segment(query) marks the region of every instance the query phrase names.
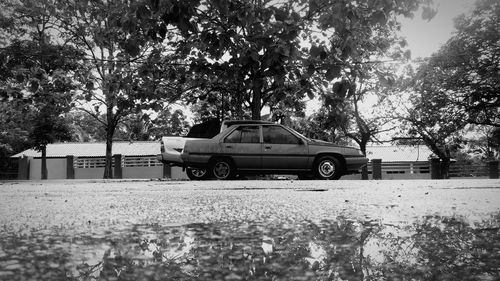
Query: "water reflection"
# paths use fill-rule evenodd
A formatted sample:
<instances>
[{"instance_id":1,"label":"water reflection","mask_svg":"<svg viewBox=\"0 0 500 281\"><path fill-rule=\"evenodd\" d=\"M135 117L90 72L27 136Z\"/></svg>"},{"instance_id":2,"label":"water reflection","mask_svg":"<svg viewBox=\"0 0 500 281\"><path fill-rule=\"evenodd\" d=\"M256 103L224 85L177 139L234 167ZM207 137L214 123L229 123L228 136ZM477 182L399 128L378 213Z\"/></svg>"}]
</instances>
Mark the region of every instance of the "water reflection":
<instances>
[{"instance_id":1,"label":"water reflection","mask_svg":"<svg viewBox=\"0 0 500 281\"><path fill-rule=\"evenodd\" d=\"M22 234L0 229L0 280L7 280L498 280L500 276L500 213L485 222L471 224L459 217L425 217L412 224L395 226L383 225L376 221L355 221L340 217L330 221L293 223L244 223L192 224L179 226L139 225L116 232L74 234L59 229L33 230Z\"/></svg>"}]
</instances>

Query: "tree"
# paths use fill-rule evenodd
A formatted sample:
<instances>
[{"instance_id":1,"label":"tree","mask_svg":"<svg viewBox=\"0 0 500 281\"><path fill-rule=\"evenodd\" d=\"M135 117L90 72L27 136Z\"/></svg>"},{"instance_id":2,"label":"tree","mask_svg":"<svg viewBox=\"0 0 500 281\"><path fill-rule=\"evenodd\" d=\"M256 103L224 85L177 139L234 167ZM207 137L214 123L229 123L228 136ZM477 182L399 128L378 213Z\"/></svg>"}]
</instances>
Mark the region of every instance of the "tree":
<instances>
[{"instance_id":1,"label":"tree","mask_svg":"<svg viewBox=\"0 0 500 281\"><path fill-rule=\"evenodd\" d=\"M8 101L2 101L0 98L0 170L6 170L9 162L9 157L12 155L30 147L30 141L28 137L30 129L30 124L26 120L26 116L31 115L31 107L27 107L24 103L16 100Z\"/></svg>"},{"instance_id":2,"label":"tree","mask_svg":"<svg viewBox=\"0 0 500 281\"><path fill-rule=\"evenodd\" d=\"M311 31L308 36L311 45L307 62L310 73L316 72L321 79L330 82L324 86L328 89L322 97L324 107L331 122L325 129L330 129L334 126L346 136L353 139L365 153L367 142L376 140L375 136L383 131L382 126L387 122L379 118L365 118L359 108L359 104L368 93L376 93L381 84L390 82L384 62L389 61L406 59L410 57L409 52L404 50L406 44L405 40L397 36L400 25L398 21L398 16L412 16L419 6L425 4L423 8L429 10L428 1L403 1L391 2L363 1L359 3L320 1L310 1L306 16L311 21L308 27ZM432 16L432 12L425 15Z\"/></svg>"},{"instance_id":3,"label":"tree","mask_svg":"<svg viewBox=\"0 0 500 281\"><path fill-rule=\"evenodd\" d=\"M140 112L145 109L157 110L161 108L161 102L165 99L178 99L178 91L171 89L165 81L169 77L159 65L163 65L162 53L168 51L162 42L167 36L173 41L189 32L189 18L194 8L195 1L142 1L131 3L127 1L61 1L54 2L46 12L55 13L57 19L52 23L59 28L61 37L70 44L85 51L89 67L86 73L80 73L77 77L84 87L80 99L81 103L92 104L91 108L84 106L79 107L95 118L104 126L106 133L106 161L103 178L112 178L112 145L115 132L120 120L126 116ZM176 26L180 28L173 30L169 29ZM175 72L167 67L166 71Z\"/></svg>"},{"instance_id":4,"label":"tree","mask_svg":"<svg viewBox=\"0 0 500 281\"><path fill-rule=\"evenodd\" d=\"M434 82L451 96L450 101L460 110L464 112L469 123L500 127L500 100L498 96L500 92L500 49L498 45L500 38L499 28L500 16L500 3L495 0L481 0L476 2L475 8L471 14L459 16L455 21L456 32L438 52L432 55L426 67L433 70L427 76L439 73L440 79L434 79Z\"/></svg>"},{"instance_id":5,"label":"tree","mask_svg":"<svg viewBox=\"0 0 500 281\"><path fill-rule=\"evenodd\" d=\"M226 100L220 100L219 104L226 102L231 105L231 110L235 116L243 117L245 107L250 109L252 119L261 119L261 109L270 103L271 99L284 93L289 97L296 96L299 100L308 92L312 94L311 85L300 62L301 56L299 35L301 31L302 20L299 14L295 11L295 1L288 2L262 1L205 1L201 4L207 7L198 16L198 32L185 41L181 49L185 54L189 54L194 77L193 83L198 86L196 91L191 92L191 100L196 101L200 98L204 99L213 92L220 97L224 96Z\"/></svg>"},{"instance_id":6,"label":"tree","mask_svg":"<svg viewBox=\"0 0 500 281\"><path fill-rule=\"evenodd\" d=\"M61 47L47 44L43 42L23 41L25 42L15 42L10 46L2 51L0 55L4 60L2 82L0 87L3 98L7 100L11 99L24 103L24 107L29 107L23 121L29 124L29 138L32 145L42 153L42 179L47 179L46 156L46 148L47 144L62 140L69 140L70 130L63 117L64 113L69 111L71 104L71 98L74 88L73 83L67 74L78 67L74 59L60 58L61 55L70 55L76 58L79 52L69 47Z\"/></svg>"},{"instance_id":7,"label":"tree","mask_svg":"<svg viewBox=\"0 0 500 281\"><path fill-rule=\"evenodd\" d=\"M469 153L472 153L478 156L483 160L492 160L497 159L500 155L500 128L496 127L488 126L473 126L470 131L474 134L473 137L466 138L466 142L469 148Z\"/></svg>"},{"instance_id":8,"label":"tree","mask_svg":"<svg viewBox=\"0 0 500 281\"><path fill-rule=\"evenodd\" d=\"M408 68L409 73L401 75L400 79L396 82L393 91L392 97L387 97L386 100L389 105L388 116L401 122L400 127L403 135L401 139L406 143L419 142L424 142L441 162L440 173L443 178L447 178L452 155L460 148L463 143L463 131L467 124L466 113L456 107L453 101L454 96L447 91L441 88L438 82L442 77L442 73L423 62L419 67L415 74L412 68Z\"/></svg>"},{"instance_id":9,"label":"tree","mask_svg":"<svg viewBox=\"0 0 500 281\"><path fill-rule=\"evenodd\" d=\"M46 147L49 143L60 140L69 140L70 130L62 116L71 107L71 98L76 86L71 79L71 75L80 68L82 53L70 46L56 44L49 30L52 28L50 24L51 16L40 12L47 8L47 3L27 0L18 2L8 2L6 6L9 10L2 15L2 19L12 18L16 25L8 25L7 31L11 36L16 35L26 38L23 40L9 40L8 45L0 51L0 70L2 74L0 80L0 94L3 99L24 102L26 107L30 107L29 114L24 121L30 123L29 136L31 144L42 153L41 178L47 180Z\"/></svg>"},{"instance_id":10,"label":"tree","mask_svg":"<svg viewBox=\"0 0 500 281\"><path fill-rule=\"evenodd\" d=\"M72 134L72 138L74 141L85 142L106 142L106 132L103 124L94 117L90 115L83 111L76 109L74 109L66 115L68 122L71 127Z\"/></svg>"},{"instance_id":11,"label":"tree","mask_svg":"<svg viewBox=\"0 0 500 281\"><path fill-rule=\"evenodd\" d=\"M339 142L340 140L336 133L338 126L331 125L336 121L332 120L326 109L320 108L318 111L309 116L303 118L299 118L296 122L296 124L292 125L293 128L304 135L310 138L333 142Z\"/></svg>"},{"instance_id":12,"label":"tree","mask_svg":"<svg viewBox=\"0 0 500 281\"><path fill-rule=\"evenodd\" d=\"M189 124L187 121L187 117L181 109L177 109L172 112L171 110L167 108L159 113L157 117L151 120L152 126L149 132L151 138L157 140L164 136L170 136L168 135L178 136L182 136L188 133Z\"/></svg>"},{"instance_id":13,"label":"tree","mask_svg":"<svg viewBox=\"0 0 500 281\"><path fill-rule=\"evenodd\" d=\"M399 118L406 124L407 136L422 139L425 143L441 161L441 176L447 178L451 156L464 143L464 137L462 133L468 123L498 126L498 88L499 52L496 43L500 38L497 32L500 5L494 1L478 1L475 11L469 16L463 15L456 20L457 33L436 53L431 56L427 61L421 63L413 77L404 82L410 89L410 96L407 103L401 103L399 107L407 109L405 114L399 114ZM393 113L398 111L393 107Z\"/></svg>"},{"instance_id":14,"label":"tree","mask_svg":"<svg viewBox=\"0 0 500 281\"><path fill-rule=\"evenodd\" d=\"M157 116L151 117L148 115L140 113L135 115L130 115L123 119L117 128L116 139L132 141L146 141L159 140L164 136L182 136L187 134L189 125L183 112L178 109L172 112L169 108L160 111Z\"/></svg>"}]
</instances>

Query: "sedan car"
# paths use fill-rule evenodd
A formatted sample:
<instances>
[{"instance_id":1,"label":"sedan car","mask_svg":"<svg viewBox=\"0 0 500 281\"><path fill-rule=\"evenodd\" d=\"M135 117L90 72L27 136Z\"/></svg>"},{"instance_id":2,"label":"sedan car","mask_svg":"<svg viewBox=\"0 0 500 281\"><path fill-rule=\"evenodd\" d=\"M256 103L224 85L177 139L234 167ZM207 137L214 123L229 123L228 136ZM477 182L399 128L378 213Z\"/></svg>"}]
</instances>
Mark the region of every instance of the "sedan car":
<instances>
[{"instance_id":1,"label":"sedan car","mask_svg":"<svg viewBox=\"0 0 500 281\"><path fill-rule=\"evenodd\" d=\"M204 177L214 177L221 180L234 178L238 175L249 174L297 174L301 178L311 176L320 179L338 179L343 175L355 172L367 164L368 160L359 149L337 145L327 142L309 139L292 129L282 125L269 122L261 121L250 124L240 123L229 127L211 139L201 139L187 140L180 155L183 165L189 169L205 171Z\"/></svg>"}]
</instances>

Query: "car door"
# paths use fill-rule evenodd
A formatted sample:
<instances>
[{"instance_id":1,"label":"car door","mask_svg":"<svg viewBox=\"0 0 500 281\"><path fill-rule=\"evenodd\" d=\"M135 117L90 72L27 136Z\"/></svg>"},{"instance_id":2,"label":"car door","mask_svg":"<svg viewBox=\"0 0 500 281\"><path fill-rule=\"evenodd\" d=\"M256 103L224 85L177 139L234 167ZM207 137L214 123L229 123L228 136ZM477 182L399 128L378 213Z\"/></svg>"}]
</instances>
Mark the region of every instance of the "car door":
<instances>
[{"instance_id":1,"label":"car door","mask_svg":"<svg viewBox=\"0 0 500 281\"><path fill-rule=\"evenodd\" d=\"M231 157L239 170L256 170L261 168L261 155L262 151L260 127L256 125L243 125L237 127L222 140L222 152L223 154Z\"/></svg>"},{"instance_id":2,"label":"car door","mask_svg":"<svg viewBox=\"0 0 500 281\"><path fill-rule=\"evenodd\" d=\"M278 125L266 125L262 127L263 140L262 167L266 170L303 170L308 168L308 147L304 141L287 130L283 127Z\"/></svg>"}]
</instances>

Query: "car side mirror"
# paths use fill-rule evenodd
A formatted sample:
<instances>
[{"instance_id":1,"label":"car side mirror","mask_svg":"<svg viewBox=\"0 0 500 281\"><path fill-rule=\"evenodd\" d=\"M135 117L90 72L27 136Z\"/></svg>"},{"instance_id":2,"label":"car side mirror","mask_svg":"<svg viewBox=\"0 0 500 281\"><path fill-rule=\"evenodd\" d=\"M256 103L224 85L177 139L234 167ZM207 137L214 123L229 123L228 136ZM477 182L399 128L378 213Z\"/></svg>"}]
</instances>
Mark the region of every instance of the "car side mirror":
<instances>
[{"instance_id":1,"label":"car side mirror","mask_svg":"<svg viewBox=\"0 0 500 281\"><path fill-rule=\"evenodd\" d=\"M302 139L298 139L298 145L304 145L305 143Z\"/></svg>"}]
</instances>

